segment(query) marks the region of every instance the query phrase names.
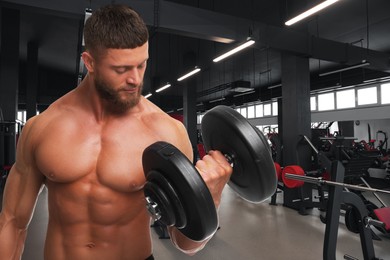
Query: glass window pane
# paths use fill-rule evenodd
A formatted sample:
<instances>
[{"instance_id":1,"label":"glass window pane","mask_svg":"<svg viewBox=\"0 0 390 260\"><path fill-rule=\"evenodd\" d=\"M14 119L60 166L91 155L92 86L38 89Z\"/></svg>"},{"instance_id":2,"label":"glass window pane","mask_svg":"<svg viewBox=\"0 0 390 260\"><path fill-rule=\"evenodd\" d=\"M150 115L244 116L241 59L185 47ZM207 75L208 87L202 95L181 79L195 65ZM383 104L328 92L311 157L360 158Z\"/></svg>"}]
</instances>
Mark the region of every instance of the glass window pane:
<instances>
[{"instance_id":1,"label":"glass window pane","mask_svg":"<svg viewBox=\"0 0 390 260\"><path fill-rule=\"evenodd\" d=\"M376 104L377 102L377 88L375 87L371 87L367 88L359 89L357 91L358 105Z\"/></svg>"},{"instance_id":2,"label":"glass window pane","mask_svg":"<svg viewBox=\"0 0 390 260\"><path fill-rule=\"evenodd\" d=\"M381 104L390 104L390 83L386 83L388 84L382 84L381 87Z\"/></svg>"},{"instance_id":3,"label":"glass window pane","mask_svg":"<svg viewBox=\"0 0 390 260\"><path fill-rule=\"evenodd\" d=\"M247 111L246 107L242 108L241 108L240 112L243 117L246 118L247 116Z\"/></svg>"},{"instance_id":4,"label":"glass window pane","mask_svg":"<svg viewBox=\"0 0 390 260\"><path fill-rule=\"evenodd\" d=\"M310 103L311 111L317 110L316 109L316 97L314 96L313 95L310 99Z\"/></svg>"},{"instance_id":5,"label":"glass window pane","mask_svg":"<svg viewBox=\"0 0 390 260\"><path fill-rule=\"evenodd\" d=\"M263 106L261 103L260 105L256 105L255 109L255 113L256 117L263 117Z\"/></svg>"},{"instance_id":6,"label":"glass window pane","mask_svg":"<svg viewBox=\"0 0 390 260\"><path fill-rule=\"evenodd\" d=\"M249 106L248 109L247 113L248 111L248 118L254 118L255 116L255 106Z\"/></svg>"},{"instance_id":7,"label":"glass window pane","mask_svg":"<svg viewBox=\"0 0 390 260\"><path fill-rule=\"evenodd\" d=\"M340 91L336 92L336 106L338 109L355 107L355 90L353 89L348 90Z\"/></svg>"},{"instance_id":8,"label":"glass window pane","mask_svg":"<svg viewBox=\"0 0 390 260\"><path fill-rule=\"evenodd\" d=\"M236 108L235 110L239 113L240 113L240 108Z\"/></svg>"},{"instance_id":9,"label":"glass window pane","mask_svg":"<svg viewBox=\"0 0 390 260\"><path fill-rule=\"evenodd\" d=\"M327 110L331 110L335 108L334 99L334 93L332 92L333 93L319 94L318 97L318 110L321 111Z\"/></svg>"},{"instance_id":10,"label":"glass window pane","mask_svg":"<svg viewBox=\"0 0 390 260\"><path fill-rule=\"evenodd\" d=\"M270 116L271 114L271 104L264 104L264 116Z\"/></svg>"},{"instance_id":11,"label":"glass window pane","mask_svg":"<svg viewBox=\"0 0 390 260\"><path fill-rule=\"evenodd\" d=\"M278 114L278 103L277 102L273 102L272 105L272 115L277 116Z\"/></svg>"}]
</instances>

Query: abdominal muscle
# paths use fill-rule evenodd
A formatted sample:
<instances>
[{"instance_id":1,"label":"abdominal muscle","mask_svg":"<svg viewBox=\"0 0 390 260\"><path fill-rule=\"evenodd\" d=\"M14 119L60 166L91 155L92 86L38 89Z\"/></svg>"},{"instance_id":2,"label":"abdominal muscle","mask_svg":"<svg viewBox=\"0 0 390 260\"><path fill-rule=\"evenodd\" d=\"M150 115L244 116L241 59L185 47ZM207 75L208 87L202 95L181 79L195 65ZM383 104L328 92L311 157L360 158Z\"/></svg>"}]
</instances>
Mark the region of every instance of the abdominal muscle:
<instances>
[{"instance_id":1,"label":"abdominal muscle","mask_svg":"<svg viewBox=\"0 0 390 260\"><path fill-rule=\"evenodd\" d=\"M125 193L115 191L104 186L80 180L73 184L63 184L47 181L49 206L49 221L45 247L45 260L79 259L84 260L90 259L95 260L105 259L116 260L138 260L145 259L152 254L150 231L150 218L146 210L143 191L139 190Z\"/></svg>"}]
</instances>

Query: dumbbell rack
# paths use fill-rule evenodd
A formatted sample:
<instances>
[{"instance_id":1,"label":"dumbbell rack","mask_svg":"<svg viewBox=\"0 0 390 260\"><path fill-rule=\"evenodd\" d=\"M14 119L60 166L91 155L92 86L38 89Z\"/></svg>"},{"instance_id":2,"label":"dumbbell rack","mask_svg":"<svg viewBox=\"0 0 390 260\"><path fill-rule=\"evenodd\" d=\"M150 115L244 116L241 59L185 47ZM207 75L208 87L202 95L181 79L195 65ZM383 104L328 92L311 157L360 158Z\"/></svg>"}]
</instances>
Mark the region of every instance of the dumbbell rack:
<instances>
[{"instance_id":1,"label":"dumbbell rack","mask_svg":"<svg viewBox=\"0 0 390 260\"><path fill-rule=\"evenodd\" d=\"M354 209L356 213L356 222L358 227L363 254L365 260L380 260L375 255L370 226L371 220L368 216L368 211L360 197L353 192L343 191L343 187L339 186L329 186L326 220L326 227L324 240L323 255L324 260L336 260L336 250L338 233L338 229L340 221L340 215L341 205L344 204ZM331 165L331 180L337 182L344 182L344 174L345 170L342 164L338 161L333 161ZM344 259L354 259L354 258L346 255Z\"/></svg>"}]
</instances>

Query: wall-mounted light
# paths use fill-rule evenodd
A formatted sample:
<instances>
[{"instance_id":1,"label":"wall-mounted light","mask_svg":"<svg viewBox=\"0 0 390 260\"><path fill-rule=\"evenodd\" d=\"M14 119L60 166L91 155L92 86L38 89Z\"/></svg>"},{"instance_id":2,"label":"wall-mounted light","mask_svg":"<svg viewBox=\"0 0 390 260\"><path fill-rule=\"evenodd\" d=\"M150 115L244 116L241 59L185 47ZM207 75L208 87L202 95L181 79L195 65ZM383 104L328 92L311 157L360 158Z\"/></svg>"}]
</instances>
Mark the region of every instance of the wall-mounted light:
<instances>
[{"instance_id":1,"label":"wall-mounted light","mask_svg":"<svg viewBox=\"0 0 390 260\"><path fill-rule=\"evenodd\" d=\"M245 43L244 43L229 51L213 59L213 62L218 62L240 51L254 44L256 42L253 39L249 38L248 39Z\"/></svg>"},{"instance_id":2,"label":"wall-mounted light","mask_svg":"<svg viewBox=\"0 0 390 260\"><path fill-rule=\"evenodd\" d=\"M363 61L363 62L358 64L343 68L336 70L323 73L320 73L319 76L324 76L332 74L341 72L353 69L362 67L369 66L370 64L369 62Z\"/></svg>"},{"instance_id":3,"label":"wall-mounted light","mask_svg":"<svg viewBox=\"0 0 390 260\"><path fill-rule=\"evenodd\" d=\"M327 0L323 2L306 11L291 19L285 22L285 26L289 26L310 16L331 5L340 0Z\"/></svg>"},{"instance_id":4,"label":"wall-mounted light","mask_svg":"<svg viewBox=\"0 0 390 260\"><path fill-rule=\"evenodd\" d=\"M162 91L170 87L172 85L168 83L167 84L163 86L156 90L157 93Z\"/></svg>"},{"instance_id":5,"label":"wall-mounted light","mask_svg":"<svg viewBox=\"0 0 390 260\"><path fill-rule=\"evenodd\" d=\"M199 67L195 67L195 69L178 78L177 81L181 81L197 73L201 70Z\"/></svg>"},{"instance_id":6,"label":"wall-mounted light","mask_svg":"<svg viewBox=\"0 0 390 260\"><path fill-rule=\"evenodd\" d=\"M152 96L152 93L149 93L144 96L146 99L147 99Z\"/></svg>"}]
</instances>

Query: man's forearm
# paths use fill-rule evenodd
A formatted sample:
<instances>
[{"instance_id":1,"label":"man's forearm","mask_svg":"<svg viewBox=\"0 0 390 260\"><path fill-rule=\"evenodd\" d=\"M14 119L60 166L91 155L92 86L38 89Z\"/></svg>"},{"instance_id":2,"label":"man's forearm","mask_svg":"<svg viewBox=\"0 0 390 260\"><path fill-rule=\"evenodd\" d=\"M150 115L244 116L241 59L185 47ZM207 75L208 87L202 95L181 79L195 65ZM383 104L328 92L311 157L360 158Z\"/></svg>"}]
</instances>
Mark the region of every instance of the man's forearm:
<instances>
[{"instance_id":1,"label":"man's forearm","mask_svg":"<svg viewBox=\"0 0 390 260\"><path fill-rule=\"evenodd\" d=\"M2 216L0 219L0 259L9 260L20 260L22 254L27 233L27 229L20 229L15 226L12 220L7 222Z\"/></svg>"},{"instance_id":2,"label":"man's forearm","mask_svg":"<svg viewBox=\"0 0 390 260\"><path fill-rule=\"evenodd\" d=\"M194 241L188 238L181 233L177 228L173 227L168 227L168 231L170 235L171 240L176 247L183 252L188 255L193 255L204 248L204 247L211 238L212 236L203 241Z\"/></svg>"}]
</instances>

